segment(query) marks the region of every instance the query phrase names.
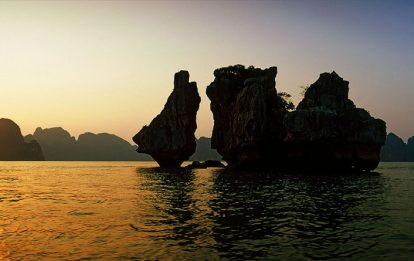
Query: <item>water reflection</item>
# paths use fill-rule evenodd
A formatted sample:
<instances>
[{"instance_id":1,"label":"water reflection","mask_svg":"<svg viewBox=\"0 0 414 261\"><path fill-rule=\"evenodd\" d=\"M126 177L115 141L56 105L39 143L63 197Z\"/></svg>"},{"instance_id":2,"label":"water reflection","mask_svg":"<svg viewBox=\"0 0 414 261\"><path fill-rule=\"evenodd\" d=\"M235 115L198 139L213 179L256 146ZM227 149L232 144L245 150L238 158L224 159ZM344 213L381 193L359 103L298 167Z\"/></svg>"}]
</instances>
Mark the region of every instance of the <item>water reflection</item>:
<instances>
[{"instance_id":1,"label":"water reflection","mask_svg":"<svg viewBox=\"0 0 414 261\"><path fill-rule=\"evenodd\" d=\"M151 220L147 220L151 227L163 231L163 235L155 234L155 240L171 240L180 245L192 245L199 232L199 225L194 222L195 204L192 194L195 190L194 183L194 174L192 170L178 169L146 168L148 169L137 169L137 173L143 176L144 180L141 186L155 193L152 204L153 206L154 216L150 216Z\"/></svg>"},{"instance_id":2,"label":"water reflection","mask_svg":"<svg viewBox=\"0 0 414 261\"><path fill-rule=\"evenodd\" d=\"M213 209L216 214L214 218L213 232L213 236L216 242L215 247L221 257L241 259L247 258L248 259L267 255L269 248L273 243L273 238L280 236L272 221L276 216L281 220L286 220L285 216L277 211L275 203L280 200L283 196L277 187L284 184L275 181L278 177L273 177L264 173L226 173L218 170L213 173L212 179L213 183L210 191L215 197L209 201L209 206Z\"/></svg>"},{"instance_id":3,"label":"water reflection","mask_svg":"<svg viewBox=\"0 0 414 261\"><path fill-rule=\"evenodd\" d=\"M196 251L201 248L209 248L211 254L221 258L252 259L267 257L286 259L297 257L314 259L341 258L349 258L377 245L379 237L387 233L384 219L386 214L375 210L384 205L386 190L384 178L379 174L356 175L289 175L264 172L257 173L225 172L219 169L213 170L179 170L173 171L155 168L136 170L144 179L141 186L154 193L153 204L154 215L162 218L147 220L154 226L164 228L162 233L152 235L154 240L168 240L170 246L177 245L184 247L184 251Z\"/></svg>"},{"instance_id":4,"label":"water reflection","mask_svg":"<svg viewBox=\"0 0 414 261\"><path fill-rule=\"evenodd\" d=\"M304 257L315 259L322 259L336 257L350 257L359 252L376 245L376 238L382 234L367 233L376 228L378 221L384 219L384 213L375 212L375 205L383 205L384 183L381 176L338 176L278 175L270 173L227 173L215 171L211 193L215 194L216 198L210 201L210 206L218 213L213 230L217 248L223 257L252 258L269 256L287 259L294 253ZM364 207L369 204L369 208Z\"/></svg>"},{"instance_id":5,"label":"water reflection","mask_svg":"<svg viewBox=\"0 0 414 261\"><path fill-rule=\"evenodd\" d=\"M12 163L2 169L15 169L8 173L1 171L0 178L0 255L13 260L63 259L164 260L168 259L185 260L251 259L294 260L346 259L373 260L411 260L413 236L413 179L412 165L383 165L380 169L382 175L368 175L348 176L288 175L268 173L224 173L217 169L180 170L175 171L153 168L153 163L58 163Z\"/></svg>"}]
</instances>

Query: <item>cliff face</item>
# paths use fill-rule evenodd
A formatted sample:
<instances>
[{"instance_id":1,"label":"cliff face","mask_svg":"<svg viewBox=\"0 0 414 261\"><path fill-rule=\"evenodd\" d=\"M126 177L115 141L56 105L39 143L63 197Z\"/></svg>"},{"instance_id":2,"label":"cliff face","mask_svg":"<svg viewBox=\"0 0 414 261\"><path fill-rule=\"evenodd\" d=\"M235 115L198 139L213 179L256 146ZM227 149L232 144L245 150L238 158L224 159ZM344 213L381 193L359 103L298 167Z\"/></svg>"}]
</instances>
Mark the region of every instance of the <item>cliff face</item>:
<instances>
[{"instance_id":1,"label":"cliff face","mask_svg":"<svg viewBox=\"0 0 414 261\"><path fill-rule=\"evenodd\" d=\"M321 74L318 80L306 90L304 98L298 106L296 111L287 112L278 98L275 86L276 66L263 70L251 67L247 69L239 65L218 69L214 73L215 79L207 88L207 94L211 101L211 108L214 118L214 125L212 139L212 148L216 148L230 167L270 167L278 169L282 168L325 169L367 171L375 169L379 162L380 150L385 141L386 133L385 122L379 119L375 119L364 109L356 108L354 104L348 97L348 82L344 80L334 72Z\"/></svg>"},{"instance_id":2,"label":"cliff face","mask_svg":"<svg viewBox=\"0 0 414 261\"><path fill-rule=\"evenodd\" d=\"M321 74L318 80L307 89L304 99L299 103L297 110L289 113L285 116L284 123L287 134L285 138L287 149L287 157L291 163L302 161L310 168L328 168L348 170L372 170L376 168L379 162L380 151L386 137L386 127L384 121L372 118L366 110L356 107L352 101L348 99L348 82L339 77L336 72Z\"/></svg>"},{"instance_id":3,"label":"cliff face","mask_svg":"<svg viewBox=\"0 0 414 261\"><path fill-rule=\"evenodd\" d=\"M18 161L23 160L32 161L45 160L40 146L36 141L25 142L21 133L19 126L11 120L2 118L0 121L0 160Z\"/></svg>"},{"instance_id":4,"label":"cliff face","mask_svg":"<svg viewBox=\"0 0 414 261\"><path fill-rule=\"evenodd\" d=\"M282 125L283 111L278 100L277 92L275 86L275 79L277 72L277 67L271 67L264 70L252 67L247 68L239 65L214 70L215 79L207 88L206 92L211 102L211 109L213 113L214 121L214 126L212 136L212 148L215 148L222 155L224 160L230 165L246 168L262 166L268 164L270 159L280 150L280 144L284 134L284 130Z\"/></svg>"},{"instance_id":5,"label":"cliff face","mask_svg":"<svg viewBox=\"0 0 414 261\"><path fill-rule=\"evenodd\" d=\"M196 116L201 99L198 93L196 82L189 82L189 73L186 71L180 71L174 75L174 88L165 105L161 113L153 119L149 126L144 126L133 138L134 142L138 145L137 151L141 153L148 153L162 167L174 168L178 167L195 152L196 144L194 133L197 127L196 122Z\"/></svg>"}]
</instances>

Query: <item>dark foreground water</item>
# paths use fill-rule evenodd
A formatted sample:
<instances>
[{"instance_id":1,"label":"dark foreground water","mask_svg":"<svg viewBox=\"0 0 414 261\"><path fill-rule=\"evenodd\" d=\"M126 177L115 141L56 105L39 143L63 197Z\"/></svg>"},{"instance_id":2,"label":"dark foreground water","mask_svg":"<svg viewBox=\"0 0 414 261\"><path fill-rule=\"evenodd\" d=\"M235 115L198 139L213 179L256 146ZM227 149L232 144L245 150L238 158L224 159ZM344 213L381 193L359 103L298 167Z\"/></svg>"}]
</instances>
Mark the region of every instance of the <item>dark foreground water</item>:
<instances>
[{"instance_id":1,"label":"dark foreground water","mask_svg":"<svg viewBox=\"0 0 414 261\"><path fill-rule=\"evenodd\" d=\"M231 259L322 260L332 259L375 260L414 260L414 164L394 163L381 164L377 174L338 176L333 175L278 175L267 173L223 173L218 169L167 172L156 168L154 163L108 162L9 162L0 164L0 259L21 260L112 260L116 259L201 260Z\"/></svg>"}]
</instances>

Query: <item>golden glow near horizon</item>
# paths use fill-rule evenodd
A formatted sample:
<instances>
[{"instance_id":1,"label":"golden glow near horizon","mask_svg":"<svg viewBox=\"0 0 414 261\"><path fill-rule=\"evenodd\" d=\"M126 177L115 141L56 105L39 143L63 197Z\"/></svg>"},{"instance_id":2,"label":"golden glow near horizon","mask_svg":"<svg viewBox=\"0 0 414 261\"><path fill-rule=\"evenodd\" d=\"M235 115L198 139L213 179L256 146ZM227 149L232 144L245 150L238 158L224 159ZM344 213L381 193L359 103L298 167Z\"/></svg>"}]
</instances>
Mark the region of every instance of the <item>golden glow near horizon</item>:
<instances>
[{"instance_id":1,"label":"golden glow near horizon","mask_svg":"<svg viewBox=\"0 0 414 261\"><path fill-rule=\"evenodd\" d=\"M198 129L195 136L211 136L213 121L205 91L206 86L213 80L213 72L215 68L236 64L253 65L261 68L278 65L277 90L291 93L296 104L301 99L299 86L313 83L321 72L335 70L350 83L350 95L358 107L366 107L373 116L383 118L388 124L388 129L404 137L414 134L414 124L402 120L400 115L414 112L411 105L413 99L412 78L407 66L396 68L401 62L397 53L386 53L382 45L358 30L348 31L347 24L337 25L318 20L312 20L283 3L226 2L222 3L207 2L167 1L144 2L140 1L72 1L65 2L19 1L15 2L0 2L0 99L0 117L12 119L21 127L23 134L33 133L36 127L46 128L60 126L66 129L75 136L87 131L98 133L105 132L116 134L129 141L134 134L160 112L172 90L174 73L182 69L190 71L190 81L196 81L202 101L197 118ZM394 70L391 77L384 72ZM387 54L394 59L387 59Z\"/></svg>"}]
</instances>

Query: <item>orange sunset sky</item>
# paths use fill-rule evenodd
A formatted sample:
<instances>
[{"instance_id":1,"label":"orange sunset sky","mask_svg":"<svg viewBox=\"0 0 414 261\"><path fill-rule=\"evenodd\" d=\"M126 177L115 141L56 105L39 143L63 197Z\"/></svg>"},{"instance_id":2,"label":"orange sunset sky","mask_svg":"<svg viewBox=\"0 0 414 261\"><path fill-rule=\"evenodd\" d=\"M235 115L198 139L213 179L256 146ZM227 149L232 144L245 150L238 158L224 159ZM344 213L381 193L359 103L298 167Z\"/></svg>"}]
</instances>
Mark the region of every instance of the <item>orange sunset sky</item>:
<instances>
[{"instance_id":1,"label":"orange sunset sky","mask_svg":"<svg viewBox=\"0 0 414 261\"><path fill-rule=\"evenodd\" d=\"M60 126L75 136L87 131L113 133L131 142L131 137L160 112L173 87L173 74L182 69L190 71L190 81L196 81L202 100L197 119L198 128L195 136L211 136L213 121L205 91L207 85L212 81L214 68L236 64L253 65L257 67L278 66L277 90L291 93L295 104L301 99L299 87L313 83L322 72L335 70L339 75L350 82L350 97L358 107L364 107L375 117L381 118L387 122L388 129L406 139L414 134L413 106L414 94L414 29L413 6L373 1L126 1L1 1L0 6L0 117L13 119L21 127L23 134L33 133L36 127L46 128Z\"/></svg>"}]
</instances>

